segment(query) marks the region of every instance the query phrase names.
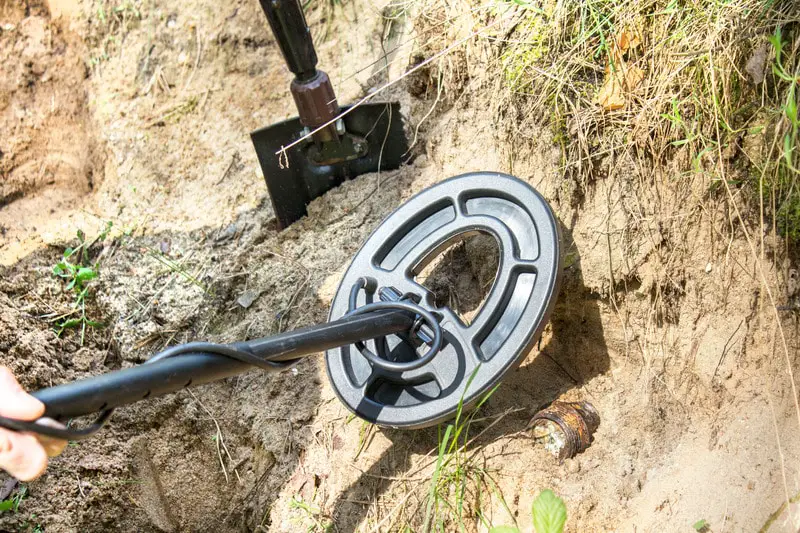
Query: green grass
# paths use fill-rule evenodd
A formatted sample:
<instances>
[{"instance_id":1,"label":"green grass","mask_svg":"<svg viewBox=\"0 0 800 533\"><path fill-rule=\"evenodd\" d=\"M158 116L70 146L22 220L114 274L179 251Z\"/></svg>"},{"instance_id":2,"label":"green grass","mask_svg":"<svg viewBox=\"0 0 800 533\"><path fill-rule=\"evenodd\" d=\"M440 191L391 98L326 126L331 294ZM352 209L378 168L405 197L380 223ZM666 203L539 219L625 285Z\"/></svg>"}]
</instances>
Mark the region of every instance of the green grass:
<instances>
[{"instance_id":1,"label":"green grass","mask_svg":"<svg viewBox=\"0 0 800 533\"><path fill-rule=\"evenodd\" d=\"M11 497L0 502L0 515L6 512L18 513L20 506L28 494L27 486L21 485Z\"/></svg>"},{"instance_id":2,"label":"green grass","mask_svg":"<svg viewBox=\"0 0 800 533\"><path fill-rule=\"evenodd\" d=\"M454 421L446 426L439 426L438 451L434 470L428 491L424 526L423 531L462 531L473 530L475 521L490 529L492 525L483 512L484 501L496 498L506 510L513 520L513 515L508 508L502 494L490 474L476 459L476 453L469 453L468 448L470 428L478 411L489 399L499 386L495 387L483 396L469 414L464 412L463 400L477 372L477 369L470 375L458 406Z\"/></svg>"},{"instance_id":3,"label":"green grass","mask_svg":"<svg viewBox=\"0 0 800 533\"><path fill-rule=\"evenodd\" d=\"M89 63L93 68L99 65L121 49L125 34L139 23L142 18L142 0L137 0L95 0L89 19L89 31L87 35L87 42L91 47Z\"/></svg>"},{"instance_id":4,"label":"green grass","mask_svg":"<svg viewBox=\"0 0 800 533\"><path fill-rule=\"evenodd\" d=\"M786 511L788 506L796 503L800 502L800 492L797 493L787 501L783 501L779 507L770 515L763 525L759 530L758 533L768 533L772 526L781 515Z\"/></svg>"},{"instance_id":5,"label":"green grass","mask_svg":"<svg viewBox=\"0 0 800 533\"><path fill-rule=\"evenodd\" d=\"M588 0L584 2L543 1L537 4L541 9L523 11L521 21L503 44L497 64L513 101L526 111L520 129L524 130L525 122L548 124L556 142L562 149L563 173L578 184L579 195L591 181L604 174L596 167L602 153L617 161L637 161L644 178L651 179L667 167L675 173L674 178L700 177L706 180L708 194L716 194L723 179L743 191L750 202L751 223L762 214L775 233L795 239L800 238L800 200L797 93L800 70L800 17L791 2L763 2L755 0L703 0L685 3L674 0ZM615 72L618 59L645 72L642 82L626 95L624 108L610 112L599 105L596 97L608 70ZM641 36L641 44L617 54L617 39L624 34ZM748 69L758 72L758 56L764 60L761 79L755 79Z\"/></svg>"},{"instance_id":6,"label":"green grass","mask_svg":"<svg viewBox=\"0 0 800 533\"><path fill-rule=\"evenodd\" d=\"M797 89L800 78L800 61L791 55L792 43L785 40L782 30L779 26L769 40L774 52L774 60L771 66L775 79L775 87L778 98L783 97L783 101L778 110L773 110L775 126L775 140L778 148L776 156L767 160L764 170L773 175L773 179L767 181L768 190L777 201L777 218L782 221L783 233L794 239L800 238L800 189L797 178L800 173L800 150L798 150L798 129L800 122L798 118Z\"/></svg>"},{"instance_id":7,"label":"green grass","mask_svg":"<svg viewBox=\"0 0 800 533\"><path fill-rule=\"evenodd\" d=\"M334 531L334 523L329 517L325 516L320 508L316 506L303 501L302 497L298 496L293 496L290 502L290 509L299 511L302 516L307 519L310 523L306 530L308 533L315 532L329 532Z\"/></svg>"},{"instance_id":8,"label":"green grass","mask_svg":"<svg viewBox=\"0 0 800 533\"><path fill-rule=\"evenodd\" d=\"M150 247L145 246L149 256L165 267L170 272L178 275L191 284L196 286L205 293L210 294L211 292L210 288L197 277L201 273L193 274L188 271L184 263L173 260L160 251Z\"/></svg>"}]
</instances>

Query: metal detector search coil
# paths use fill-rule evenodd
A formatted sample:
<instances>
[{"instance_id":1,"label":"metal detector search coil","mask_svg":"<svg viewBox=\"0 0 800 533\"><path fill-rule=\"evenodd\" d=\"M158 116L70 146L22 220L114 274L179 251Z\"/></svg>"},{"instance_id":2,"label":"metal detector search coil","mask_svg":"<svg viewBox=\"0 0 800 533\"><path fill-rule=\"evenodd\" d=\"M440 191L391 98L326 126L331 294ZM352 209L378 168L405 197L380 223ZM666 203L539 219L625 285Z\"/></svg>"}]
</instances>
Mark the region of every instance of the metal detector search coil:
<instances>
[{"instance_id":1,"label":"metal detector search coil","mask_svg":"<svg viewBox=\"0 0 800 533\"><path fill-rule=\"evenodd\" d=\"M344 276L332 304L329 321L347 315L352 308L372 303L386 287L416 301L419 306L438 317L444 340L438 352L422 361L413 345L397 336L383 337L365 342L368 352L356 345L332 348L325 353L328 375L339 399L356 415L379 425L410 429L431 426L454 416L462 399L465 406L473 404L520 364L539 338L553 308L562 270L558 222L546 201L528 184L508 174L480 172L456 176L421 192L392 213L363 244ZM483 308L469 326L463 323L449 307L436 307L432 293L414 279L444 248L481 231L496 238L500 256L497 275ZM354 301L350 292L360 279L368 279L373 289L359 291ZM396 365L375 364L375 352Z\"/></svg>"}]
</instances>

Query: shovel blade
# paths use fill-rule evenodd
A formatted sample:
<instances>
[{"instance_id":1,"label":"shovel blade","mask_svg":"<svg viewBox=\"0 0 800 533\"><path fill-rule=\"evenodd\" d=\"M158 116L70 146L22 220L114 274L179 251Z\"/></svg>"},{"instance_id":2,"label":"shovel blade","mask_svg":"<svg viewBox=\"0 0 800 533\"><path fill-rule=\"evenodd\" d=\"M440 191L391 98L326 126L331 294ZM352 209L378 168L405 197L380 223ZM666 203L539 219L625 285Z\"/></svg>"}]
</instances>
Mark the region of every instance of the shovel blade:
<instances>
[{"instance_id":1,"label":"shovel blade","mask_svg":"<svg viewBox=\"0 0 800 533\"><path fill-rule=\"evenodd\" d=\"M350 134L365 138L368 144L368 151L359 158L332 164L316 164L307 152L314 142L302 142L278 155L282 148L303 136L303 127L297 117L252 132L251 137L260 163L277 220L279 229L283 229L305 215L308 203L348 179L367 173L399 168L408 147L398 103L363 103L343 117L345 129ZM342 112L347 111L348 107L341 107Z\"/></svg>"}]
</instances>

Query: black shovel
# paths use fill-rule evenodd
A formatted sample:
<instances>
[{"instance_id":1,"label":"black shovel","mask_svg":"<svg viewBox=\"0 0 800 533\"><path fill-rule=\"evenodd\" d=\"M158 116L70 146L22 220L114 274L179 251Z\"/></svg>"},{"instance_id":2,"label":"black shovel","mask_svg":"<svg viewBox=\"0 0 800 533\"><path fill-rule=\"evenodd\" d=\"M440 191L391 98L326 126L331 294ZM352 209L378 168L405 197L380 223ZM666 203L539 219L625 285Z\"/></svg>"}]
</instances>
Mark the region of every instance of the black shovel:
<instances>
[{"instance_id":1,"label":"black shovel","mask_svg":"<svg viewBox=\"0 0 800 533\"><path fill-rule=\"evenodd\" d=\"M290 88L300 116L254 131L251 135L265 179L280 229L284 228L305 215L308 203L344 181L365 173L398 168L408 148L398 103L364 103L353 108L339 107L329 76L316 68L317 58L310 32L298 0L259 0L289 68L295 75ZM311 136L290 147L292 143L313 132Z\"/></svg>"}]
</instances>

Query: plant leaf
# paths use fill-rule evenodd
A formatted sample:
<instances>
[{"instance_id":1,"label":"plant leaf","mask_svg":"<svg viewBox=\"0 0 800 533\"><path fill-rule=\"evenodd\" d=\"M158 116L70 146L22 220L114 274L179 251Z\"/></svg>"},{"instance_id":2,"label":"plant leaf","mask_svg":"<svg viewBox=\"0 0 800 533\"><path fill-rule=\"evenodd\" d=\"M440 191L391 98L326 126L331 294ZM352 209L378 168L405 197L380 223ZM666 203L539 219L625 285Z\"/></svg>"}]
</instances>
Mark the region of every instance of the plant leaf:
<instances>
[{"instance_id":1,"label":"plant leaf","mask_svg":"<svg viewBox=\"0 0 800 533\"><path fill-rule=\"evenodd\" d=\"M550 490L548 489L542 491L532 505L533 524L537 533L562 533L567 517L567 511L564 502Z\"/></svg>"},{"instance_id":2,"label":"plant leaf","mask_svg":"<svg viewBox=\"0 0 800 533\"><path fill-rule=\"evenodd\" d=\"M796 99L794 97L794 91L790 89L790 91L785 108L785 112L787 116L790 120L792 124L797 124L798 110Z\"/></svg>"},{"instance_id":3,"label":"plant leaf","mask_svg":"<svg viewBox=\"0 0 800 533\"><path fill-rule=\"evenodd\" d=\"M708 523L705 519L702 519L693 524L694 529L699 532L702 531L708 527Z\"/></svg>"},{"instance_id":4,"label":"plant leaf","mask_svg":"<svg viewBox=\"0 0 800 533\"><path fill-rule=\"evenodd\" d=\"M89 267L81 267L77 272L75 277L78 283L82 283L89 280L93 279L97 277L97 271Z\"/></svg>"},{"instance_id":5,"label":"plant leaf","mask_svg":"<svg viewBox=\"0 0 800 533\"><path fill-rule=\"evenodd\" d=\"M9 511L13 509L14 507L14 502L11 498L6 500L0 501L0 513Z\"/></svg>"},{"instance_id":6,"label":"plant leaf","mask_svg":"<svg viewBox=\"0 0 800 533\"><path fill-rule=\"evenodd\" d=\"M498 526L492 527L489 531L489 533L520 533L519 528L512 526L508 526L502 525L504 526Z\"/></svg>"},{"instance_id":7,"label":"plant leaf","mask_svg":"<svg viewBox=\"0 0 800 533\"><path fill-rule=\"evenodd\" d=\"M791 169L792 165L792 153L793 149L790 135L786 134L784 138L784 154L787 164Z\"/></svg>"},{"instance_id":8,"label":"plant leaf","mask_svg":"<svg viewBox=\"0 0 800 533\"><path fill-rule=\"evenodd\" d=\"M776 28L775 32L772 36L768 37L768 41L772 44L776 54L776 63L781 63L782 41L782 35L780 26Z\"/></svg>"},{"instance_id":9,"label":"plant leaf","mask_svg":"<svg viewBox=\"0 0 800 533\"><path fill-rule=\"evenodd\" d=\"M78 318L73 318L67 320L63 322L58 325L61 329L66 329L76 327L82 323L82 319Z\"/></svg>"}]
</instances>

